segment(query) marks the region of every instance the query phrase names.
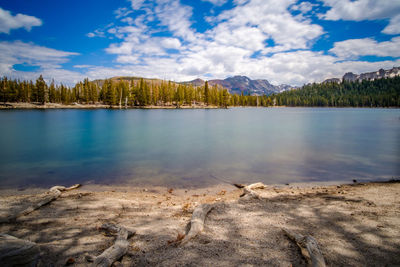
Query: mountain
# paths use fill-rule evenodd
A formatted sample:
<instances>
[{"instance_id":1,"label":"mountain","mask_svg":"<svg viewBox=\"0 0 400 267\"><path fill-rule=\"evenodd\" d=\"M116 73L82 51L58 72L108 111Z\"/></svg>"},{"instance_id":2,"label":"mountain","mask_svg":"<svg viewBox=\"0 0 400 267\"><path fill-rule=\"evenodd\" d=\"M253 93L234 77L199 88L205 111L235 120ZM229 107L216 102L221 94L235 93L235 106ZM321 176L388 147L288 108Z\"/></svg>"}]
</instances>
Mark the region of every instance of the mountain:
<instances>
[{"instance_id":1,"label":"mountain","mask_svg":"<svg viewBox=\"0 0 400 267\"><path fill-rule=\"evenodd\" d=\"M242 93L246 95L270 95L274 93L278 93L295 88L291 86L283 84L281 85L272 85L268 80L262 79L253 80L245 76L233 76L222 80L220 79L209 80L208 82L210 86L218 85L227 88L231 93L238 94ZM204 86L205 81L201 79L196 79L192 81L184 82L182 83L187 84L191 84L195 86Z\"/></svg>"},{"instance_id":2,"label":"mountain","mask_svg":"<svg viewBox=\"0 0 400 267\"><path fill-rule=\"evenodd\" d=\"M342 79L337 78L333 78L325 80L323 83L327 83L332 82L340 83L342 80L347 81L353 81L372 80L384 78L391 78L400 75L400 67L394 67L391 69L387 70L381 69L377 71L373 72L363 73L359 75L351 72L346 73L342 78Z\"/></svg>"}]
</instances>

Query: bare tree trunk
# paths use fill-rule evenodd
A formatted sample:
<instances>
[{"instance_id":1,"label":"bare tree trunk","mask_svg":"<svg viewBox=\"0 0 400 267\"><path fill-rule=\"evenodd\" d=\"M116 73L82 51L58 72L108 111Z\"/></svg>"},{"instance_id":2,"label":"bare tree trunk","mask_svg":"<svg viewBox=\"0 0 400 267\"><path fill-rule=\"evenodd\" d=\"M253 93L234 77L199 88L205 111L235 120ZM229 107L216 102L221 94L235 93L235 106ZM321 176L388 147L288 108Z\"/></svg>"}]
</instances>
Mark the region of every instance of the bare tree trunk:
<instances>
[{"instance_id":1,"label":"bare tree trunk","mask_svg":"<svg viewBox=\"0 0 400 267\"><path fill-rule=\"evenodd\" d=\"M248 199L254 198L255 199L261 199L261 197L259 193L254 190L257 189L263 189L267 186L260 182L257 183L251 184L243 187L243 193L241 197ZM236 185L234 186L238 187L240 186Z\"/></svg>"},{"instance_id":2,"label":"bare tree trunk","mask_svg":"<svg viewBox=\"0 0 400 267\"><path fill-rule=\"evenodd\" d=\"M31 242L27 240L22 240L10 235L4 234L0 234L0 266L6 266L4 267L13 266L36 266L39 260L40 252L39 248L36 243Z\"/></svg>"},{"instance_id":3,"label":"bare tree trunk","mask_svg":"<svg viewBox=\"0 0 400 267\"><path fill-rule=\"evenodd\" d=\"M180 244L183 245L196 236L204 229L204 222L207 215L214 207L214 205L212 204L203 204L197 207L196 207L192 215L191 221L188 223L185 237L183 238Z\"/></svg>"},{"instance_id":4,"label":"bare tree trunk","mask_svg":"<svg viewBox=\"0 0 400 267\"><path fill-rule=\"evenodd\" d=\"M295 233L287 229L283 229L283 230L288 237L292 240L296 242L299 247L300 247L302 255L305 257L311 267L324 267L326 266L324 258L321 252L317 242L312 236L304 236L300 234Z\"/></svg>"},{"instance_id":5,"label":"bare tree trunk","mask_svg":"<svg viewBox=\"0 0 400 267\"><path fill-rule=\"evenodd\" d=\"M5 223L10 222L15 220L19 217L26 215L43 206L55 200L60 196L63 191L67 191L75 189L81 186L80 184L77 184L67 188L63 186L55 186L51 188L50 189L43 197L39 202L33 204L27 208L14 214L8 216L4 218L0 218L0 223Z\"/></svg>"},{"instance_id":6,"label":"bare tree trunk","mask_svg":"<svg viewBox=\"0 0 400 267\"><path fill-rule=\"evenodd\" d=\"M101 229L107 232L117 234L117 236L114 244L103 252L103 253L96 257L91 256L87 256L86 259L93 262L92 266L97 267L108 267L112 265L116 261L126 254L128 249L129 243L128 238L135 234L135 230L128 230L127 228L109 223L101 225Z\"/></svg>"}]
</instances>

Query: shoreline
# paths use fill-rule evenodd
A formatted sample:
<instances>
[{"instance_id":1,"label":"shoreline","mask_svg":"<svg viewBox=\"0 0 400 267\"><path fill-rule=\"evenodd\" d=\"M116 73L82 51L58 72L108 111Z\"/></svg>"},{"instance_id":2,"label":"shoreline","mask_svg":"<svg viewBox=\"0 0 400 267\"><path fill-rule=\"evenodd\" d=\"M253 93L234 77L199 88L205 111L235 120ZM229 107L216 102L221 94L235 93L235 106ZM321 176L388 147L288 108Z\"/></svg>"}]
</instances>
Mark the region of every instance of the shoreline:
<instances>
[{"instance_id":1,"label":"shoreline","mask_svg":"<svg viewBox=\"0 0 400 267\"><path fill-rule=\"evenodd\" d=\"M5 104L0 102L0 110L54 110L61 109L59 110L78 109L86 110L103 109L117 110L142 109L219 109L242 108L327 108L342 109L346 108L359 109L400 109L400 107L350 107L318 106L233 106L223 107L208 105L210 106L202 105L182 105L178 108L176 105L154 106L156 105L140 106L130 106L125 108L124 106L114 105L110 107L110 105L98 104L69 104L49 103L45 105L42 105L30 103L11 103L7 102Z\"/></svg>"},{"instance_id":2,"label":"shoreline","mask_svg":"<svg viewBox=\"0 0 400 267\"><path fill-rule=\"evenodd\" d=\"M21 109L22 110L37 109L41 110L54 109L113 109L111 110L118 109L122 110L127 109L224 109L226 108L211 105L207 106L203 105L191 105L193 106L185 105L181 105L179 108L175 105L156 106L152 105L144 106L130 106L125 108L124 106L114 105L113 106L101 104L69 104L49 103L45 105L36 104L30 103L8 103L8 102L4 104L0 102L0 109L7 110Z\"/></svg>"},{"instance_id":3,"label":"shoreline","mask_svg":"<svg viewBox=\"0 0 400 267\"><path fill-rule=\"evenodd\" d=\"M149 192L147 191L156 192L165 192L172 188L176 192L201 192L202 194L205 192L215 192L219 190L234 190L237 188L232 184L220 181L218 183L201 186L196 186L180 187L172 186L147 184L139 185L134 185L127 183L112 184L90 183L83 183L80 188L92 192L119 192L124 193L131 192ZM282 183L277 183L265 184L269 187L276 188L301 189L321 187L338 186L359 184L380 183L389 183L394 180L397 181L396 179L380 179L382 180L364 181L361 180L355 183L351 181L340 180L334 181L314 181L304 182ZM50 188L56 185L50 185L48 186L34 186L18 187L8 186L1 188L0 186L0 197L9 196L14 196L38 194L46 192ZM69 186L69 184L61 184L64 186Z\"/></svg>"}]
</instances>

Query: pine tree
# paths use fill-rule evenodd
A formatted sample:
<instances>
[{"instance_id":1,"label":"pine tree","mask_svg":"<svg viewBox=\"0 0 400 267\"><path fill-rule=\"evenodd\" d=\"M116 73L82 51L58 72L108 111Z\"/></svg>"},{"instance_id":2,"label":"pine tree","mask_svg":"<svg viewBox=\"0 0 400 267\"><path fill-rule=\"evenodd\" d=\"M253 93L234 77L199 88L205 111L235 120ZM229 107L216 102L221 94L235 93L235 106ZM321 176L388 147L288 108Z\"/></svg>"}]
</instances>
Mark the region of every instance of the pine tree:
<instances>
[{"instance_id":1,"label":"pine tree","mask_svg":"<svg viewBox=\"0 0 400 267\"><path fill-rule=\"evenodd\" d=\"M36 88L38 96L37 97L37 102L42 103L40 104L45 105L48 100L48 91L47 86L41 74L40 76L36 81Z\"/></svg>"},{"instance_id":2,"label":"pine tree","mask_svg":"<svg viewBox=\"0 0 400 267\"><path fill-rule=\"evenodd\" d=\"M204 102L208 107L209 103L209 94L208 81L205 81L204 92Z\"/></svg>"}]
</instances>

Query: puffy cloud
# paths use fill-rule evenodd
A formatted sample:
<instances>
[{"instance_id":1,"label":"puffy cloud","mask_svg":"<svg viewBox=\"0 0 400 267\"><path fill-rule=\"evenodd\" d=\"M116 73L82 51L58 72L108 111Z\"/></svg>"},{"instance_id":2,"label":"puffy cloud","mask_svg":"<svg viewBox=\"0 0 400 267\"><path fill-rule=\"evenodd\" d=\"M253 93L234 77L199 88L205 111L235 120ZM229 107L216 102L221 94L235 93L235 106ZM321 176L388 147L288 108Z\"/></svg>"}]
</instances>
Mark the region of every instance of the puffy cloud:
<instances>
[{"instance_id":1,"label":"puffy cloud","mask_svg":"<svg viewBox=\"0 0 400 267\"><path fill-rule=\"evenodd\" d=\"M144 1L140 7L146 14L129 21L129 26L115 27L114 36L123 35L122 42L112 44L105 50L109 53L117 55L116 62L124 64L113 68L91 68L87 74L91 77L101 77L101 75L135 75L165 79L186 80L197 78L223 78L233 75L244 75L254 78L266 78L275 83L284 83L298 85L335 76L339 77L348 71L372 71L378 66L392 66L395 61L387 61L376 63L345 61L343 60L371 53L383 56L383 51L380 55L374 50L384 49L393 54L397 39L384 43L378 43L371 39L358 41L362 44L340 42L335 44L330 55L310 50L312 43L324 33L322 27L301 16L293 16L289 10L298 10L303 13L310 12L314 5L308 2L298 3L294 0L273 1L269 0L256 0L237 2L234 8L224 11L215 17L210 17L209 20L214 27L202 33L197 32L191 28L192 8L181 5L177 0L157 0L157 5L152 6ZM167 30L173 37L153 37L154 32ZM167 49L177 49L180 53L167 53ZM365 51L370 45L375 52ZM182 21L177 21L175 17L180 17ZM159 26L154 29L154 23Z\"/></svg>"},{"instance_id":2,"label":"puffy cloud","mask_svg":"<svg viewBox=\"0 0 400 267\"><path fill-rule=\"evenodd\" d=\"M326 6L330 7L326 14L320 14L320 17L327 20L341 20L339 19L357 21L383 19L389 19L389 25L381 32L387 34L400 34L400 0L385 0L381 1L371 0L358 0L354 1L350 0L322 0Z\"/></svg>"},{"instance_id":3,"label":"puffy cloud","mask_svg":"<svg viewBox=\"0 0 400 267\"><path fill-rule=\"evenodd\" d=\"M350 0L322 0L326 6L330 7L326 14L322 15L323 18L329 20L337 20L341 19L358 21L365 20L370 20L390 18L400 13L400 0L384 0L380 1L372 0L358 0L354 1Z\"/></svg>"},{"instance_id":4,"label":"puffy cloud","mask_svg":"<svg viewBox=\"0 0 400 267\"><path fill-rule=\"evenodd\" d=\"M169 49L180 49L181 47L181 42L176 38L162 38L160 42L160 43L164 48Z\"/></svg>"},{"instance_id":5,"label":"puffy cloud","mask_svg":"<svg viewBox=\"0 0 400 267\"><path fill-rule=\"evenodd\" d=\"M278 45L287 50L294 49L302 49L310 47L310 42L323 34L323 30L321 26L314 24L300 16L296 17L291 14L287 9L297 1L285 0L277 1L253 0L226 11L219 15L217 19L220 23L215 27L217 32L219 27L224 27L232 30L236 28L245 26L250 27L257 27L267 38L271 38Z\"/></svg>"},{"instance_id":6,"label":"puffy cloud","mask_svg":"<svg viewBox=\"0 0 400 267\"><path fill-rule=\"evenodd\" d=\"M316 5L309 2L301 2L301 3L294 5L293 5L289 8L294 11L299 11L304 14L308 13L309 12L313 9L314 5L315 7Z\"/></svg>"},{"instance_id":7,"label":"puffy cloud","mask_svg":"<svg viewBox=\"0 0 400 267\"><path fill-rule=\"evenodd\" d=\"M392 35L396 34L400 34L400 15L396 15L398 16L393 17L390 21L389 25L386 26L382 32L386 34L392 34Z\"/></svg>"},{"instance_id":8,"label":"puffy cloud","mask_svg":"<svg viewBox=\"0 0 400 267\"><path fill-rule=\"evenodd\" d=\"M122 75L150 77L180 81L194 79L198 77L205 79L216 78L223 78L234 75L244 75L254 78L268 79L275 84L283 83L297 85L333 77L340 77L346 72L351 71L359 73L399 65L400 60L388 60L376 62L353 61L361 56L370 55L385 57L400 57L397 47L400 45L400 36L385 42L378 42L370 38L347 40L335 43L329 53L311 51L312 45L324 32L322 27L305 17L313 11L315 4L293 0L234 0L234 7L215 16L208 17L209 28L201 32L196 31L193 25L193 9L177 0L155 0L151 1L131 0L131 8L118 9L115 13L120 21L89 33L88 37L109 37L114 42L104 49L106 53L115 55L114 65L110 67L83 65L73 66L81 72L63 70L60 66L75 54L24 43L8 43L7 47L14 45L22 47L18 53L14 50L10 53L0 46L0 63L1 73L11 73L20 77L37 76L38 71L28 72L17 72L11 67L15 64L32 64L40 67L39 71L63 81L69 79L70 83L81 76L96 79ZM350 15L340 10L339 1L351 6L365 3L374 8L375 4L368 0L348 1L324 0L325 5L333 7L324 15L326 19L343 19ZM380 11L375 10L365 14L354 13L356 20L375 17L391 18L388 10L382 7ZM393 34L397 31L396 20L392 18L391 23L385 28L384 33ZM39 56L37 51L42 50L55 56ZM31 59L26 51L31 48L36 51ZM225 1L212 0L217 5ZM292 15L295 10L300 11L300 15Z\"/></svg>"},{"instance_id":9,"label":"puffy cloud","mask_svg":"<svg viewBox=\"0 0 400 267\"><path fill-rule=\"evenodd\" d=\"M4 33L9 34L11 30L20 28L24 28L28 31L30 31L32 27L36 26L40 26L42 25L42 21L36 17L22 14L18 14L14 16L12 15L10 11L5 10L0 7L0 33Z\"/></svg>"},{"instance_id":10,"label":"puffy cloud","mask_svg":"<svg viewBox=\"0 0 400 267\"><path fill-rule=\"evenodd\" d=\"M400 37L396 37L389 41L379 42L370 38L356 39L352 39L339 42L335 43L333 48L328 51L343 59L356 59L362 56L368 56L368 55L384 57L400 57Z\"/></svg>"}]
</instances>

